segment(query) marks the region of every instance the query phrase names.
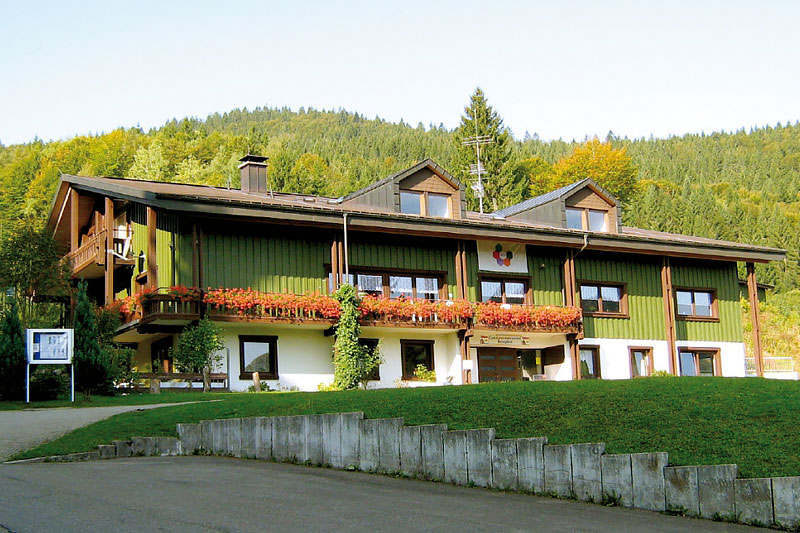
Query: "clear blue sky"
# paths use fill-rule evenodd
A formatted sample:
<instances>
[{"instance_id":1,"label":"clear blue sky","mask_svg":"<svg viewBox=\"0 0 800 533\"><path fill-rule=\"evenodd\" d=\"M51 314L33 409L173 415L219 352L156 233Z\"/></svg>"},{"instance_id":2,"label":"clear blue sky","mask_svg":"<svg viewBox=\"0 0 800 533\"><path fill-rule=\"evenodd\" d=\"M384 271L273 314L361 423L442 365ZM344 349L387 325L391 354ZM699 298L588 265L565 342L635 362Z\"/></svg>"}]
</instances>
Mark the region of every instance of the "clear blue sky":
<instances>
[{"instance_id":1,"label":"clear blue sky","mask_svg":"<svg viewBox=\"0 0 800 533\"><path fill-rule=\"evenodd\" d=\"M604 135L609 131L633 137L731 129L800 120L800 1L573 1L506 2L364 1L277 2L145 1L27 2L0 0L0 142L9 145L39 137L46 140L139 125L147 129L174 117L199 116L240 107L275 106L345 109L390 120L455 127L470 93L479 85L519 139L526 130L547 139Z\"/></svg>"}]
</instances>

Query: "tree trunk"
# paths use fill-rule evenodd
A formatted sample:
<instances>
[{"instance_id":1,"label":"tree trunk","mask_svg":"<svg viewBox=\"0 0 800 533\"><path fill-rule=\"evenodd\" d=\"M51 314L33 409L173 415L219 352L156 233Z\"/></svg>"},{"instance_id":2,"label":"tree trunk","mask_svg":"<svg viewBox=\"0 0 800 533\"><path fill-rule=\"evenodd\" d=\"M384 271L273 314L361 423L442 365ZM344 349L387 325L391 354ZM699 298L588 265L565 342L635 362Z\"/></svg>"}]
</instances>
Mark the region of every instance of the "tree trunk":
<instances>
[{"instance_id":1,"label":"tree trunk","mask_svg":"<svg viewBox=\"0 0 800 533\"><path fill-rule=\"evenodd\" d=\"M203 376L203 392L210 392L210 371L208 367L205 367L202 372Z\"/></svg>"}]
</instances>

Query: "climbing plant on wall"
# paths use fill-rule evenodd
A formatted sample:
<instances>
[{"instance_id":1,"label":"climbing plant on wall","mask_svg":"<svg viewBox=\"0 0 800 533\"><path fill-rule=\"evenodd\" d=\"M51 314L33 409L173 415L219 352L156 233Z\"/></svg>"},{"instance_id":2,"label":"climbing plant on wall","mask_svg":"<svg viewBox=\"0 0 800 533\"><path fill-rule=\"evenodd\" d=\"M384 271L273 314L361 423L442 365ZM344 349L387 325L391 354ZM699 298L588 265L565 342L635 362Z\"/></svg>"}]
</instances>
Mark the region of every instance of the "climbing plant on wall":
<instances>
[{"instance_id":1,"label":"climbing plant on wall","mask_svg":"<svg viewBox=\"0 0 800 533\"><path fill-rule=\"evenodd\" d=\"M341 309L339 320L335 327L336 331L336 337L333 356L334 362L334 388L341 390L356 389L380 363L380 354L379 349L371 349L359 343L361 328L359 322L361 314L356 290L352 285L344 284L334 294L334 298L340 303Z\"/></svg>"}]
</instances>

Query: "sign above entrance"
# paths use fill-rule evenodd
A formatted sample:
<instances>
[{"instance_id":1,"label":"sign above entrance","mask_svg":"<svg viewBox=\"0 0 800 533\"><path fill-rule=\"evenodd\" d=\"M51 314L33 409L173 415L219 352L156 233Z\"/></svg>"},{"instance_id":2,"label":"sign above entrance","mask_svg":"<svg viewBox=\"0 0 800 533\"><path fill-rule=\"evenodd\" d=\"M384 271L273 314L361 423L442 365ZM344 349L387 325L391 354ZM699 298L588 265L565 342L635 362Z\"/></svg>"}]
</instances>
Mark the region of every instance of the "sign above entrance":
<instances>
[{"instance_id":1,"label":"sign above entrance","mask_svg":"<svg viewBox=\"0 0 800 533\"><path fill-rule=\"evenodd\" d=\"M479 270L496 272L517 273L528 273L528 265L525 244L497 241L477 241L478 258Z\"/></svg>"},{"instance_id":2,"label":"sign above entrance","mask_svg":"<svg viewBox=\"0 0 800 533\"><path fill-rule=\"evenodd\" d=\"M479 335L479 345L519 346L528 346L531 342L531 337L526 335L493 334L488 334L484 335Z\"/></svg>"}]
</instances>

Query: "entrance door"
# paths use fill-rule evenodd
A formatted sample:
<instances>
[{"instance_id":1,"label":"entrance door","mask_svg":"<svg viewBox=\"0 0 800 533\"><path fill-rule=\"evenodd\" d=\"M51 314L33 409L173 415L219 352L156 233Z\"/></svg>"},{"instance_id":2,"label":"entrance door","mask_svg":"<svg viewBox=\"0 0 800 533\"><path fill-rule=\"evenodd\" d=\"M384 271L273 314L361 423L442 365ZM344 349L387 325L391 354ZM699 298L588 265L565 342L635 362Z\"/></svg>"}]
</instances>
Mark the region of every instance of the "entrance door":
<instances>
[{"instance_id":1,"label":"entrance door","mask_svg":"<svg viewBox=\"0 0 800 533\"><path fill-rule=\"evenodd\" d=\"M478 349L478 356L479 382L494 382L517 381L521 380L521 371L516 349L510 348L497 348L483 347Z\"/></svg>"},{"instance_id":2,"label":"entrance door","mask_svg":"<svg viewBox=\"0 0 800 533\"><path fill-rule=\"evenodd\" d=\"M151 343L151 364L153 372L160 372L169 373L174 371L172 358L170 353L173 343L173 339L171 336Z\"/></svg>"}]
</instances>

